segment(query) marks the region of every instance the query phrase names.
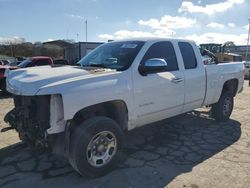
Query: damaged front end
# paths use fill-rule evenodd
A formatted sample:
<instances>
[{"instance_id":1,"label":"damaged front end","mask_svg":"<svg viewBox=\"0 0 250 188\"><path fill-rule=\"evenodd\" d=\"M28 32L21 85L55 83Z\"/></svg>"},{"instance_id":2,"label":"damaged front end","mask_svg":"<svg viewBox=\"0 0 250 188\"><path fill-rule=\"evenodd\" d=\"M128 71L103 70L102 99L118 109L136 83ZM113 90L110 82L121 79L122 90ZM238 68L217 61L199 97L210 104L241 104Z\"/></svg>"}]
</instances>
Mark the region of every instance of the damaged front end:
<instances>
[{"instance_id":1,"label":"damaged front end","mask_svg":"<svg viewBox=\"0 0 250 188\"><path fill-rule=\"evenodd\" d=\"M14 95L14 105L15 105L14 109L9 112L4 118L5 122L9 123L11 127L15 129L19 134L20 139L25 142L32 146L40 148L50 148L52 147L56 137L58 136L58 133L62 133L64 131L66 123L63 119L63 107L61 97L60 95L55 95L33 96L24 96Z\"/></svg>"}]
</instances>

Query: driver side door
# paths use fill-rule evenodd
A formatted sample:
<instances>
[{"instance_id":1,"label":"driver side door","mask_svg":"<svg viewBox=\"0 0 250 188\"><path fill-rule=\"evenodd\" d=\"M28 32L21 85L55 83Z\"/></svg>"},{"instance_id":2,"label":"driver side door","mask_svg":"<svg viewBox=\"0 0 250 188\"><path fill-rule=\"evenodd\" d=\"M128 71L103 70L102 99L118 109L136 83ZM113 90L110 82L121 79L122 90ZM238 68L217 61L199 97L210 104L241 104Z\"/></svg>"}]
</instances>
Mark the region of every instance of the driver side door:
<instances>
[{"instance_id":1,"label":"driver side door","mask_svg":"<svg viewBox=\"0 0 250 188\"><path fill-rule=\"evenodd\" d=\"M144 76L138 72L140 71L135 71L134 80L134 104L137 117L136 126L140 126L145 124L167 118L178 114L182 112L184 101L184 76L183 71L180 70L177 60L174 48L172 43L167 41L153 43L146 52L140 64L140 66L146 61L150 59L157 58L164 59L167 63L167 69L163 72L150 73Z\"/></svg>"}]
</instances>

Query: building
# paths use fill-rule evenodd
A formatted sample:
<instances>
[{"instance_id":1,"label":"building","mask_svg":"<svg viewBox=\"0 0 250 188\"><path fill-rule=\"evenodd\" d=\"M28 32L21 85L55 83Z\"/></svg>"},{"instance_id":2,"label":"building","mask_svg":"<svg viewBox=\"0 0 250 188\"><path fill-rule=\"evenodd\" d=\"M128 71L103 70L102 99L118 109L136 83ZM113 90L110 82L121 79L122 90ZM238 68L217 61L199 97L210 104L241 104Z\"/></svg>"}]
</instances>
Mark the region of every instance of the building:
<instances>
[{"instance_id":1,"label":"building","mask_svg":"<svg viewBox=\"0 0 250 188\"><path fill-rule=\"evenodd\" d=\"M73 44L72 42L64 40L53 40L55 41L51 41L42 43L42 45L37 44L35 55L45 55L50 56L56 59L64 59L65 57L65 49L68 47L72 46Z\"/></svg>"},{"instance_id":2,"label":"building","mask_svg":"<svg viewBox=\"0 0 250 188\"><path fill-rule=\"evenodd\" d=\"M64 48L64 58L69 61L70 64L73 64L77 62L83 57L91 51L103 43L97 42L78 42Z\"/></svg>"},{"instance_id":3,"label":"building","mask_svg":"<svg viewBox=\"0 0 250 188\"><path fill-rule=\"evenodd\" d=\"M242 56L243 57L243 61L244 60L250 61L250 45L248 48L248 55L246 60L246 57L247 45L241 45L239 46L231 46L225 47L225 52L228 52L238 54Z\"/></svg>"}]
</instances>

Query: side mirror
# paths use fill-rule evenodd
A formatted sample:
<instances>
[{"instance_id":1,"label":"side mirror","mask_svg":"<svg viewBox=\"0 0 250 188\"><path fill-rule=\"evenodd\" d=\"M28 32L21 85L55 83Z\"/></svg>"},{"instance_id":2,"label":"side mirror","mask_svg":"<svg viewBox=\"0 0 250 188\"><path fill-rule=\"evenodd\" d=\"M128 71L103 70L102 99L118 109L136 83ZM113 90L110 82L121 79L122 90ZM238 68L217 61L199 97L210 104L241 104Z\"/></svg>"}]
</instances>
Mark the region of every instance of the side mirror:
<instances>
[{"instance_id":1,"label":"side mirror","mask_svg":"<svg viewBox=\"0 0 250 188\"><path fill-rule=\"evenodd\" d=\"M160 72L164 72L167 71L167 61L166 63L165 59L157 58L151 58L153 59L149 59L145 61L146 62L140 64L139 69L138 69L140 73L142 76L146 76L148 74L156 73Z\"/></svg>"}]
</instances>

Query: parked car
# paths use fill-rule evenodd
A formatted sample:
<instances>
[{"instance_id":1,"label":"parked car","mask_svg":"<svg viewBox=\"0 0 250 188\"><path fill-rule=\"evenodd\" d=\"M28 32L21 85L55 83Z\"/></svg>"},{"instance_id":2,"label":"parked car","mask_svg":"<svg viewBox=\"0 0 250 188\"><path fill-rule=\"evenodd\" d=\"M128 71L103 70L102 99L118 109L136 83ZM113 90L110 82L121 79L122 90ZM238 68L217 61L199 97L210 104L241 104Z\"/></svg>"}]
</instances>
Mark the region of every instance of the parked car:
<instances>
[{"instance_id":1,"label":"parked car","mask_svg":"<svg viewBox=\"0 0 250 188\"><path fill-rule=\"evenodd\" d=\"M18 65L19 68L24 68L37 66L52 65L53 63L53 62L52 58L44 56L37 56L35 57L29 58L23 61L19 64Z\"/></svg>"},{"instance_id":2,"label":"parked car","mask_svg":"<svg viewBox=\"0 0 250 188\"><path fill-rule=\"evenodd\" d=\"M10 63L10 61L6 60L0 60L0 65L6 65Z\"/></svg>"},{"instance_id":3,"label":"parked car","mask_svg":"<svg viewBox=\"0 0 250 188\"><path fill-rule=\"evenodd\" d=\"M7 65L10 66L15 66L19 65L22 61L13 61L15 62L11 62Z\"/></svg>"},{"instance_id":4,"label":"parked car","mask_svg":"<svg viewBox=\"0 0 250 188\"><path fill-rule=\"evenodd\" d=\"M63 59L56 59L54 60L53 61L54 65L69 65L69 62L67 60Z\"/></svg>"},{"instance_id":5,"label":"parked car","mask_svg":"<svg viewBox=\"0 0 250 188\"><path fill-rule=\"evenodd\" d=\"M53 64L53 60L49 57L43 56L38 56L36 57L32 57L25 60L20 63L16 66L4 65L6 66L0 66L0 89L5 92L6 92L6 78L5 74L7 70L13 70L23 68L38 66L51 65Z\"/></svg>"},{"instance_id":6,"label":"parked car","mask_svg":"<svg viewBox=\"0 0 250 188\"><path fill-rule=\"evenodd\" d=\"M65 156L76 171L82 175L95 176L103 175L112 170L114 165L119 164L119 158L122 152L124 132L129 131L135 128L167 118L191 111L206 105L212 105L212 117L218 121L228 121L233 110L234 98L238 92L242 91L244 80L244 64L235 62L226 64L203 65L201 54L195 43L187 40L173 39L140 39L117 41L104 44L92 51L79 62L80 66L70 66L35 68L24 70L16 70L9 73L7 80L7 88L14 96L15 108L5 116L5 121L18 131L21 140L37 147L47 147Z\"/></svg>"},{"instance_id":7,"label":"parked car","mask_svg":"<svg viewBox=\"0 0 250 188\"><path fill-rule=\"evenodd\" d=\"M248 61L244 61L244 67L245 67L244 71L244 75L246 79L250 78L249 72L250 70L250 62Z\"/></svg>"},{"instance_id":8,"label":"parked car","mask_svg":"<svg viewBox=\"0 0 250 188\"><path fill-rule=\"evenodd\" d=\"M0 89L5 92L6 92L6 78L5 74L6 70L12 68L10 66L6 65L0 65Z\"/></svg>"}]
</instances>

